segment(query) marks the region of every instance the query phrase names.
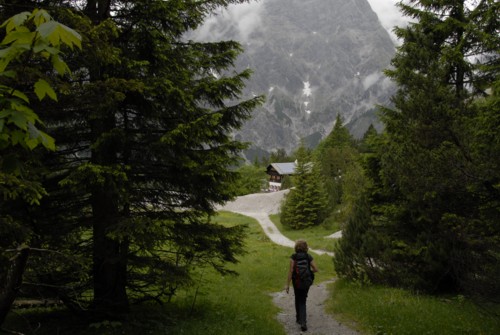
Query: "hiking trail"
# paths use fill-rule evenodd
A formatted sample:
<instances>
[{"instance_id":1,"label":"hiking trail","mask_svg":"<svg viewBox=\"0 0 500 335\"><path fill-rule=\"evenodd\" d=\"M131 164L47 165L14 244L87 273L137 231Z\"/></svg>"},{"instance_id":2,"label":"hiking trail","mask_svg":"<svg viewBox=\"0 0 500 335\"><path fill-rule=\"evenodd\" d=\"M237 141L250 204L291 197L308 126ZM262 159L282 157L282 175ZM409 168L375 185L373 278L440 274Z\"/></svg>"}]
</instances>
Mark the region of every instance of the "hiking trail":
<instances>
[{"instance_id":1,"label":"hiking trail","mask_svg":"<svg viewBox=\"0 0 500 335\"><path fill-rule=\"evenodd\" d=\"M333 318L332 315L326 313L324 304L329 294L327 285L335 280L333 278L331 281L323 282L313 285L310 289L307 301L307 309L308 329L305 333L301 331L299 325L295 323L295 318L294 295L292 289L288 295L284 290L272 294L273 301L281 310L277 317L278 321L283 324L287 335L309 334L314 335L359 335L359 333L340 323ZM235 200L217 208L219 210L223 210L237 213L254 218L258 221L265 233L274 243L287 247L294 248L295 242L286 237L281 233L270 219L268 215L278 213L282 199L288 190L276 192L251 194L238 197ZM327 254L333 257L333 253L322 250L309 249L312 252L318 254ZM329 238L337 238L341 236L340 231L327 237Z\"/></svg>"}]
</instances>

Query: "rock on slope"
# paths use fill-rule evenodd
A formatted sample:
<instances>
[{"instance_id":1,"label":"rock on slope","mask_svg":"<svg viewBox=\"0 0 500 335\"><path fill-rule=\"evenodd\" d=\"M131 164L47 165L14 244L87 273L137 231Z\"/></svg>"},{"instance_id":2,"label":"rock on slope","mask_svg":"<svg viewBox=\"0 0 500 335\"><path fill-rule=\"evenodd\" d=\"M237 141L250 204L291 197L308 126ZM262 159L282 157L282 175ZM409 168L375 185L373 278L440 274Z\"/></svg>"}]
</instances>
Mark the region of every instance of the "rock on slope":
<instances>
[{"instance_id":1,"label":"rock on slope","mask_svg":"<svg viewBox=\"0 0 500 335\"><path fill-rule=\"evenodd\" d=\"M308 144L314 145L331 131L336 116L339 112L355 137L360 137L371 123L377 123L374 112L376 104L388 104L394 87L381 72L388 67L395 50L393 42L366 0L261 0L258 5L248 8L253 10L253 15L230 17L220 16L208 23L200 37L207 39L232 39L241 41L245 51L236 64L239 69L250 67L255 72L247 87L247 94L265 94L267 98L265 106L254 113L254 117L236 134L237 138L252 143L252 149L269 151L279 148L294 150L302 137Z\"/></svg>"}]
</instances>

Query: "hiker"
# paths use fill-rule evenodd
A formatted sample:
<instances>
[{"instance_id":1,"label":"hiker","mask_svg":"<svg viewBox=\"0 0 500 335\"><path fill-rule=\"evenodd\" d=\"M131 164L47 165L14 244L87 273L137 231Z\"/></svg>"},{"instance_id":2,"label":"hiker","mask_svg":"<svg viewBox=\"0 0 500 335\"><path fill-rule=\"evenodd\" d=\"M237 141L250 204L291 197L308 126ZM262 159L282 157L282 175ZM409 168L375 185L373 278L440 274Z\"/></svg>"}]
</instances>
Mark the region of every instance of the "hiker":
<instances>
[{"instance_id":1,"label":"hiker","mask_svg":"<svg viewBox=\"0 0 500 335\"><path fill-rule=\"evenodd\" d=\"M291 256L290 265L287 278L286 292L289 293L290 282L293 280L293 284L295 299L296 321L301 327L302 332L307 330L307 325L306 302L309 289L314 279L314 273L318 271L318 269L312 257L308 252L308 246L306 240L298 239L295 244L295 253Z\"/></svg>"}]
</instances>

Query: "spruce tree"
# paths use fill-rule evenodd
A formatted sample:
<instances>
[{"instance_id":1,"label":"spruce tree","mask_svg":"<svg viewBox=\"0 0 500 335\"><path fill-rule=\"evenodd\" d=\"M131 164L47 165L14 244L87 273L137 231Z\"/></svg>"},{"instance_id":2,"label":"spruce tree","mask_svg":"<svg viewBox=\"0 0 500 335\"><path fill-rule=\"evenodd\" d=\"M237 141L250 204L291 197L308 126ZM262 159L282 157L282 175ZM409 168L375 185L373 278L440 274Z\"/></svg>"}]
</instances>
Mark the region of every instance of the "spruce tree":
<instances>
[{"instance_id":1,"label":"spruce tree","mask_svg":"<svg viewBox=\"0 0 500 335\"><path fill-rule=\"evenodd\" d=\"M382 117L387 130L367 170L372 186L370 193L370 215L364 225L366 230L365 241L372 241L368 253L350 261L366 267L371 279L433 292L445 291L480 292L479 287L489 287L492 295L498 295L499 233L498 225L492 224L498 217L498 190L491 186L497 184L498 167L478 151L478 144L484 149L489 146L477 131L478 121L487 114L488 121L496 124L490 108L494 108L494 96L489 93L498 75L499 57L498 53L499 5L497 1L481 1L472 4L465 1L413 1L407 4L399 3L401 10L415 21L404 28L396 28L396 34L403 42L386 73L399 87L393 99L395 109L383 108ZM493 141L498 141L498 133L490 130L486 137ZM477 102L483 100L487 101L479 113ZM487 165L489 170L479 171Z\"/></svg>"},{"instance_id":2,"label":"spruce tree","mask_svg":"<svg viewBox=\"0 0 500 335\"><path fill-rule=\"evenodd\" d=\"M311 226L321 224L325 217L327 196L323 186L318 163L311 160L312 156L302 143L296 154L296 164L293 177L292 177L294 186L289 192L283 202L281 209L281 223L294 229L302 229Z\"/></svg>"},{"instance_id":3,"label":"spruce tree","mask_svg":"<svg viewBox=\"0 0 500 335\"><path fill-rule=\"evenodd\" d=\"M83 37L83 51L70 54L68 64L75 70L71 85L60 82L59 88L64 92L57 105L43 104L36 106L47 125L47 132L55 138L58 145L56 152L39 157L45 169L43 184L48 193L39 206L18 212L18 220L36 221L37 243L72 255L78 266L78 272L69 260L33 264L29 273L33 280L61 287L56 293L69 304L90 288L93 292L91 308L106 314L128 311L129 300L161 299L173 295L179 287L190 284L190 273L194 267L210 265L222 272L228 272L223 263L236 261L235 255L242 251L242 227L226 228L209 222L215 205L231 199L234 193L230 186L238 174L228 168L238 164L238 155L246 145L231 138L231 131L241 126L262 98L242 98L243 83L250 77L250 69L237 74L232 71L233 62L242 50L237 42L198 43L184 40L184 33L198 27L213 10L241 1L107 1L47 1L43 4L51 7L58 19L75 28ZM23 1L23 8L36 5L33 1ZM91 276L80 276L81 271L87 271Z\"/></svg>"},{"instance_id":4,"label":"spruce tree","mask_svg":"<svg viewBox=\"0 0 500 335\"><path fill-rule=\"evenodd\" d=\"M357 157L357 151L354 144L354 140L349 131L343 124L343 120L341 116L337 115L334 127L326 138L322 140L314 152L315 159L319 162L320 170L325 188L328 194L328 207L329 211L334 211L340 204L342 200L344 178L349 169L356 163Z\"/></svg>"},{"instance_id":5,"label":"spruce tree","mask_svg":"<svg viewBox=\"0 0 500 335\"><path fill-rule=\"evenodd\" d=\"M370 146L368 143L372 137L377 136L378 133L372 123L369 127L361 139L358 144L358 149L360 153L370 152Z\"/></svg>"},{"instance_id":6,"label":"spruce tree","mask_svg":"<svg viewBox=\"0 0 500 335\"><path fill-rule=\"evenodd\" d=\"M348 129L343 125L344 121L341 115L337 113L337 115L333 128L326 138L321 141L318 146L315 150L318 155L321 156L325 154L324 151L330 148L349 146L353 146L354 141Z\"/></svg>"}]
</instances>

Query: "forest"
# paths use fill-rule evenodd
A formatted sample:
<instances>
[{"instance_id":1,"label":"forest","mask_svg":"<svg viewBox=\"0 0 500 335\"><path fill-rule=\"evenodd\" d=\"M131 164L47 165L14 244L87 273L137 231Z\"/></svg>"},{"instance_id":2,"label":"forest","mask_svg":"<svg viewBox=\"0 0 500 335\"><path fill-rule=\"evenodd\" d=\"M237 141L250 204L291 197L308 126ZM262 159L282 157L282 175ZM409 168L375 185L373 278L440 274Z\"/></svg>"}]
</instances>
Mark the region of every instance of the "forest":
<instances>
[{"instance_id":1,"label":"forest","mask_svg":"<svg viewBox=\"0 0 500 335\"><path fill-rule=\"evenodd\" d=\"M408 26L394 29L401 42L386 75L398 85L391 106L377 106L385 129L379 133L371 126L362 139L353 139L339 115L332 130L315 149L302 145L291 155L278 150L264 161L245 166L241 154L249 145L233 138L231 133L252 117L252 111L265 101L265 96L245 96L245 82L251 78L251 68L237 73L232 66L243 49L236 41L198 42L183 39L185 32L198 28L213 11L247 0L170 1L106 0L73 1L0 0L0 191L0 325L6 320L16 298L58 300L75 315L96 320L123 319L137 304L168 304L181 290L196 286L198 276L206 267L225 277L236 273L233 267L245 253L246 225L229 226L216 221L216 207L241 194L261 191L263 163L294 160L298 161L290 192L281 208L281 224L298 231L321 225L341 229L344 235L335 246L333 264L338 277L354 282L377 284L434 295L458 293L474 301L499 304L500 288L500 212L499 3L493 0L463 1L410 1L398 4L402 12L413 20Z\"/></svg>"}]
</instances>

